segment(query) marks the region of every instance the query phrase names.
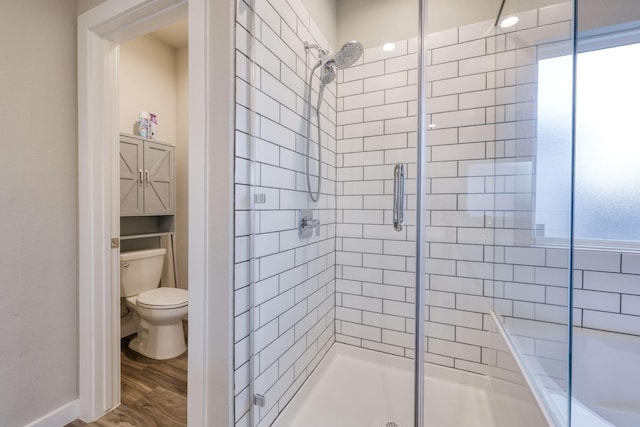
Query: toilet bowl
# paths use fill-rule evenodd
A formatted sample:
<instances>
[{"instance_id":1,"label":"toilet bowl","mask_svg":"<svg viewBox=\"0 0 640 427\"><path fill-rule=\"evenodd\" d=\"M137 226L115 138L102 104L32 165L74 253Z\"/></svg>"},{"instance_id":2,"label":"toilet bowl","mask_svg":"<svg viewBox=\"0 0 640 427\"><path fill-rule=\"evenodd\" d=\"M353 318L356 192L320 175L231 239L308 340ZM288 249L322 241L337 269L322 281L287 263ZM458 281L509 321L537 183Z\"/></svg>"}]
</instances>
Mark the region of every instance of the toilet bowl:
<instances>
[{"instance_id":1,"label":"toilet bowl","mask_svg":"<svg viewBox=\"0 0 640 427\"><path fill-rule=\"evenodd\" d=\"M162 249L146 250L121 253L121 297L125 298L126 305L132 310L137 335L129 344L129 348L151 359L162 360L176 357L183 353L186 349L182 320L188 314L188 292L183 289L163 287L158 287L162 271L163 260L166 250Z\"/></svg>"}]
</instances>

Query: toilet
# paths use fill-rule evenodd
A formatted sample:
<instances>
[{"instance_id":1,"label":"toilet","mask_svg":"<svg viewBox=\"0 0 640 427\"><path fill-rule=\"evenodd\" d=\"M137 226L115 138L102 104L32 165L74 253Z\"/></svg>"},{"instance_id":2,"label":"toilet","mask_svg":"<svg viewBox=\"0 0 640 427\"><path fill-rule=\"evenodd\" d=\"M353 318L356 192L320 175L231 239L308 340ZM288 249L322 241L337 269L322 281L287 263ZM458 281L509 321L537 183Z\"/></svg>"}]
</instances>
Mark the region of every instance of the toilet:
<instances>
[{"instance_id":1,"label":"toilet","mask_svg":"<svg viewBox=\"0 0 640 427\"><path fill-rule=\"evenodd\" d=\"M188 314L188 291L178 288L158 287L162 273L163 262L166 251L164 248L125 252L120 255L121 297L125 298L126 304L133 312L133 317L137 333L137 337L130 341L129 348L149 358L159 360L174 358L185 352L186 348L182 319Z\"/></svg>"}]
</instances>

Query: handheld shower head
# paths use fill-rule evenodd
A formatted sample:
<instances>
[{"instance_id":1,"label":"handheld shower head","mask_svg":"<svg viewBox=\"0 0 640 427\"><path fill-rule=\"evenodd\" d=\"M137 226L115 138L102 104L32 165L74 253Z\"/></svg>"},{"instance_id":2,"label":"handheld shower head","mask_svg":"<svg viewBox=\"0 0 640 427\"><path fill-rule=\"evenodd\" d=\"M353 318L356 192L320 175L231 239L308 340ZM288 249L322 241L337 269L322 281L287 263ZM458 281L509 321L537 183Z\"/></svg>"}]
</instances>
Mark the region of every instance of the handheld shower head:
<instances>
[{"instance_id":1,"label":"handheld shower head","mask_svg":"<svg viewBox=\"0 0 640 427\"><path fill-rule=\"evenodd\" d=\"M355 40L346 43L336 52L331 55L322 58L323 64L335 64L337 68L342 69L350 67L359 59L363 52L363 47L361 43Z\"/></svg>"},{"instance_id":2,"label":"handheld shower head","mask_svg":"<svg viewBox=\"0 0 640 427\"><path fill-rule=\"evenodd\" d=\"M320 81L323 86L327 85L335 80L336 76L336 72L334 68L330 65L326 64L322 66L320 73Z\"/></svg>"},{"instance_id":3,"label":"handheld shower head","mask_svg":"<svg viewBox=\"0 0 640 427\"><path fill-rule=\"evenodd\" d=\"M311 71L309 81L309 106L307 110L307 127L306 138L307 142L306 161L306 169L307 191L312 201L316 202L319 200L321 192L322 175L321 120L321 107L324 90L327 85L335 80L336 76L336 68L341 69L347 68L353 65L363 53L363 48L362 44L356 41L351 41L343 45L338 51L331 55L317 45L304 42L305 51L312 49L318 50L318 61ZM317 137L318 153L318 171L316 189L315 191L311 188L310 167L310 158L311 140L309 136L311 127L311 90L314 73L320 67L319 75L320 85L317 100L316 112L318 131Z\"/></svg>"}]
</instances>

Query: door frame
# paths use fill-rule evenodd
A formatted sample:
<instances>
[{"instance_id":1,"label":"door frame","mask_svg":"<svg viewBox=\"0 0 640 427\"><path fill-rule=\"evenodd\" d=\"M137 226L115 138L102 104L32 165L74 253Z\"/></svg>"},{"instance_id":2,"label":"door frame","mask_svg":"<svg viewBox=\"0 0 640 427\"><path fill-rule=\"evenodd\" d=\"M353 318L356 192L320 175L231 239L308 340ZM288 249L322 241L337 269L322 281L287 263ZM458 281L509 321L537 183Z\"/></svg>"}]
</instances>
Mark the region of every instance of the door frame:
<instances>
[{"instance_id":1,"label":"door frame","mask_svg":"<svg viewBox=\"0 0 640 427\"><path fill-rule=\"evenodd\" d=\"M118 131L118 91L117 73L118 44L189 16L189 278L188 426L234 425L233 363L233 223L234 108L235 42L234 38L235 2L226 0L107 0L78 17L78 128L79 274L79 418L92 422L120 403L119 249L111 247L111 239L119 236Z\"/></svg>"}]
</instances>

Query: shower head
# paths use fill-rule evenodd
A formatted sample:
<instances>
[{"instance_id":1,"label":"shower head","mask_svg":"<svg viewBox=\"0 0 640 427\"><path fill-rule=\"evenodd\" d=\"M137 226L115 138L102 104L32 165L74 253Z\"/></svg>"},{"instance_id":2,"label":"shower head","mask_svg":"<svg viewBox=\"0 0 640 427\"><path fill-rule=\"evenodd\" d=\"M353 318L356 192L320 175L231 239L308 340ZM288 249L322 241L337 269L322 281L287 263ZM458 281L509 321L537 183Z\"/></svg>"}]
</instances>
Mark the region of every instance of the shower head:
<instances>
[{"instance_id":1,"label":"shower head","mask_svg":"<svg viewBox=\"0 0 640 427\"><path fill-rule=\"evenodd\" d=\"M324 66L323 64L320 74L320 81L322 86L327 85L335 80L336 74L335 70L331 65L327 64L325 64Z\"/></svg>"},{"instance_id":2,"label":"shower head","mask_svg":"<svg viewBox=\"0 0 640 427\"><path fill-rule=\"evenodd\" d=\"M346 43L336 52L321 59L323 64L335 64L337 68L342 69L350 67L359 59L363 52L363 47L361 43L355 40Z\"/></svg>"}]
</instances>

